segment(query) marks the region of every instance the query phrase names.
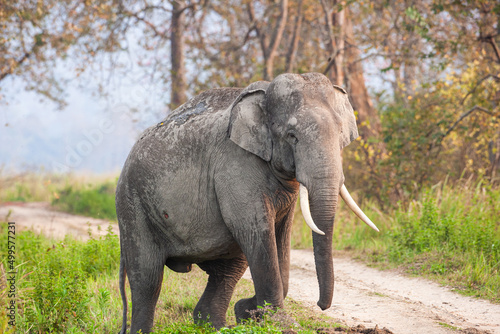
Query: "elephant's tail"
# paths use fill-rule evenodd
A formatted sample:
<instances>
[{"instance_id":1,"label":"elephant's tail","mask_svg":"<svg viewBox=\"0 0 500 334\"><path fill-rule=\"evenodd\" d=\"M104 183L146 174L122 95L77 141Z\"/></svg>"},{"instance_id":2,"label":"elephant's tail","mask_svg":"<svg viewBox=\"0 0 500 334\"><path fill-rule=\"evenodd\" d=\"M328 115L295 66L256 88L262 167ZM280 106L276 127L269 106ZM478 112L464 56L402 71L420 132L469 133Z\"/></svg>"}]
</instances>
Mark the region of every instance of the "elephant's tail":
<instances>
[{"instance_id":1,"label":"elephant's tail","mask_svg":"<svg viewBox=\"0 0 500 334\"><path fill-rule=\"evenodd\" d=\"M122 299L123 307L123 319L122 326L121 330L119 334L126 334L127 324L127 300L125 288L126 272L124 255L122 251L120 258L119 280L119 287Z\"/></svg>"}]
</instances>

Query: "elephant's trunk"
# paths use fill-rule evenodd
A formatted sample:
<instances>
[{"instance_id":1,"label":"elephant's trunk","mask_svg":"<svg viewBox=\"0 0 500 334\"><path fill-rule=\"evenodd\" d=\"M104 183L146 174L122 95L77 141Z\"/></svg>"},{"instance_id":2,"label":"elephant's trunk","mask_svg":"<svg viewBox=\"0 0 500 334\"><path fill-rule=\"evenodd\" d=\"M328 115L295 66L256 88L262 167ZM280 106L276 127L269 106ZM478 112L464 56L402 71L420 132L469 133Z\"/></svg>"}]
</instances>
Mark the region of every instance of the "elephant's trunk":
<instances>
[{"instance_id":1,"label":"elephant's trunk","mask_svg":"<svg viewBox=\"0 0 500 334\"><path fill-rule=\"evenodd\" d=\"M326 182L313 181L315 184L310 187L312 193L308 194L307 186L301 185L301 203L306 202L310 199L310 214L308 213L309 208L302 209L304 216L310 215L312 224L319 232L312 228L317 233L313 233L313 242L316 271L320 290L320 297L317 305L323 310L329 308L333 297L334 281L332 250L332 238L335 213L337 207L339 191L339 184L338 179Z\"/></svg>"}]
</instances>

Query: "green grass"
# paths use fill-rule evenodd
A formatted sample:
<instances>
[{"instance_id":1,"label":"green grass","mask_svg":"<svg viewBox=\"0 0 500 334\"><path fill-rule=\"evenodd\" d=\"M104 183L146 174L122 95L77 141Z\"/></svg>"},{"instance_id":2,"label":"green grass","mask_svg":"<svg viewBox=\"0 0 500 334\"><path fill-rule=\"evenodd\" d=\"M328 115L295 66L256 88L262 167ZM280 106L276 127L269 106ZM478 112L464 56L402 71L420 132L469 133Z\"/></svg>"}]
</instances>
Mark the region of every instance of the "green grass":
<instances>
[{"instance_id":1,"label":"green grass","mask_svg":"<svg viewBox=\"0 0 500 334\"><path fill-rule=\"evenodd\" d=\"M83 332L92 332L100 314L105 313L102 309L106 298L111 295L105 284L100 284L98 291L92 291L93 283L107 277L115 276L119 266L119 245L118 238L109 230L107 235L98 239L91 239L86 243L77 241L68 236L63 241L56 241L47 239L30 231L17 232L15 241L16 249L16 274L17 304L18 308L16 332L73 332L78 329L83 329ZM7 240L7 223L2 223L0 227L0 236L3 240ZM7 260L6 248L2 248L0 254L3 268L7 268ZM2 304L7 302L4 289L0 291ZM5 324L3 316L0 323ZM3 274L1 280L6 280Z\"/></svg>"},{"instance_id":2,"label":"green grass","mask_svg":"<svg viewBox=\"0 0 500 334\"><path fill-rule=\"evenodd\" d=\"M26 173L14 175L3 175L0 169L0 202L28 202L41 201L50 202L56 193L57 188L65 183L70 178L67 176L62 176L50 175L43 173Z\"/></svg>"},{"instance_id":3,"label":"green grass","mask_svg":"<svg viewBox=\"0 0 500 334\"><path fill-rule=\"evenodd\" d=\"M68 185L61 189L58 196L52 200L52 205L58 210L80 215L110 220L117 221L115 206L115 197L116 181L108 181L97 185L92 184L81 187L76 187L72 185Z\"/></svg>"},{"instance_id":4,"label":"green grass","mask_svg":"<svg viewBox=\"0 0 500 334\"><path fill-rule=\"evenodd\" d=\"M17 324L16 333L117 333L121 326L122 306L118 283L119 247L118 237L109 230L106 236L84 242L76 240L68 236L63 240L51 240L30 231L16 232L16 264ZM209 326L198 326L193 323L191 314L202 293L207 281L207 275L195 265L193 271L187 274L175 273L165 268L164 280L155 316L155 333L215 333ZM267 312L262 322L251 321L236 326L233 308L235 301L254 295L253 286L250 282L243 280L238 283L228 313L228 323L235 327L222 330L221 333L280 333L284 330L292 328L301 333L316 333L315 328L340 326L331 319L317 315L311 310L289 299L285 300L285 311ZM9 301L6 283L8 268L7 247L0 249L0 333L14 332L8 324L6 313L6 306ZM0 239L7 240L7 223L0 223ZM130 323L130 292L127 285ZM295 325L292 319L296 320L299 325Z\"/></svg>"},{"instance_id":5,"label":"green grass","mask_svg":"<svg viewBox=\"0 0 500 334\"><path fill-rule=\"evenodd\" d=\"M58 210L74 214L114 221L116 221L115 200L117 177L84 175L58 175L46 173L27 173L16 175L2 175L0 170L0 203L5 202L50 202L53 207Z\"/></svg>"}]
</instances>

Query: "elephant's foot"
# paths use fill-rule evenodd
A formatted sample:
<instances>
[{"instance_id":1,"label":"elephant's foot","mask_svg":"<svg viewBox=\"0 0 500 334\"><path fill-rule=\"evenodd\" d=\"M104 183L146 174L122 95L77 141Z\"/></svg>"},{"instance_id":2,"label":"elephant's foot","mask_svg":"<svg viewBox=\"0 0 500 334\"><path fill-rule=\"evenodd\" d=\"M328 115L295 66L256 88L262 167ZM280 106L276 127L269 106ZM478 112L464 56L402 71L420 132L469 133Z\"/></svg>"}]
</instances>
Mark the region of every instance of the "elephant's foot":
<instances>
[{"instance_id":1,"label":"elephant's foot","mask_svg":"<svg viewBox=\"0 0 500 334\"><path fill-rule=\"evenodd\" d=\"M283 324L287 327L301 328L300 324L292 317L287 314L282 308L274 306L265 306L261 308L257 308L256 297L252 297L254 298L243 299L237 302L235 306L235 313L238 323L244 320L252 319L256 321L261 321L264 316L269 316L272 318L279 319L279 322Z\"/></svg>"},{"instance_id":2,"label":"elephant's foot","mask_svg":"<svg viewBox=\"0 0 500 334\"><path fill-rule=\"evenodd\" d=\"M219 316L215 314L211 314L201 306L197 305L194 310L193 313L193 319L196 324L201 325L208 323L213 327L216 329L219 329L226 326L225 315Z\"/></svg>"},{"instance_id":3,"label":"elephant's foot","mask_svg":"<svg viewBox=\"0 0 500 334\"><path fill-rule=\"evenodd\" d=\"M242 320L246 320L254 317L255 318L259 318L257 314L258 311L257 306L256 298L255 296L253 297L239 300L235 305L234 309L236 318L239 324Z\"/></svg>"}]
</instances>

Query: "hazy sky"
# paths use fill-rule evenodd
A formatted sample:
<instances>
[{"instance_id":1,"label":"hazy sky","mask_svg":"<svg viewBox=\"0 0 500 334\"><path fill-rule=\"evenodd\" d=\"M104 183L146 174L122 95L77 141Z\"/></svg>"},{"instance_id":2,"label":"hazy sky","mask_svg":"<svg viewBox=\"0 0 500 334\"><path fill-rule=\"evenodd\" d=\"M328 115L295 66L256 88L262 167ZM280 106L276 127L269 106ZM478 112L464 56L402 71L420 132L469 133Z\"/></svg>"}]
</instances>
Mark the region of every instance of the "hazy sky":
<instances>
[{"instance_id":1,"label":"hazy sky","mask_svg":"<svg viewBox=\"0 0 500 334\"><path fill-rule=\"evenodd\" d=\"M106 99L94 96L88 91L70 86L67 90L67 107L62 110L57 110L57 105L49 101L41 101L39 94L24 91L19 79L9 78L1 82L1 89L6 101L0 101L0 166L4 166L4 171L13 172L42 168L48 171L65 172L87 172L100 173L119 172L133 143L142 130L162 119L166 114L162 93L155 91L154 87L139 84L123 85L111 92L111 96ZM141 110L141 112L130 112L134 108Z\"/></svg>"}]
</instances>

